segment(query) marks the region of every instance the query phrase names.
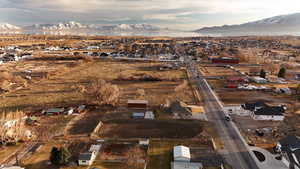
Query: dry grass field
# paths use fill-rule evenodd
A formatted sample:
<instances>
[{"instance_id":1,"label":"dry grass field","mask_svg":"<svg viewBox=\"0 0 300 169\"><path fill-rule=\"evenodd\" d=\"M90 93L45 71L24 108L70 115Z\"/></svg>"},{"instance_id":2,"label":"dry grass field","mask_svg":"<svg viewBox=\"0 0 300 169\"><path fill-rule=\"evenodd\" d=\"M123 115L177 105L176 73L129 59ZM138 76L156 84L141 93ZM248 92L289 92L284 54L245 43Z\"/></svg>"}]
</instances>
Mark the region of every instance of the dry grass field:
<instances>
[{"instance_id":1,"label":"dry grass field","mask_svg":"<svg viewBox=\"0 0 300 169\"><path fill-rule=\"evenodd\" d=\"M34 78L29 82L27 87L1 95L4 98L0 100L0 110L5 110L26 109L31 110L41 109L47 107L64 107L86 103L88 99L81 93L77 90L79 85L84 85L88 86L91 81L95 79L102 79L112 83L118 85L122 93L121 104L125 104L128 99L134 99L138 97L137 89L145 89L145 99L149 100L150 105L154 106L162 104L168 99L173 100L180 99L189 103L193 103L194 99L192 91L188 90L181 92L174 92L175 87L182 83L186 73L180 70L160 71L153 69L158 63L137 63L127 62L99 61L86 62L75 60L64 61L34 60L32 61L11 63L6 65L1 68L2 71L5 70L12 74L24 72L26 70L32 70L32 72L43 72L47 74L47 77L38 78ZM139 77L144 75L157 77L163 80L157 81L130 80L131 77ZM129 78L129 80L120 80L120 78Z\"/></svg>"},{"instance_id":2,"label":"dry grass field","mask_svg":"<svg viewBox=\"0 0 300 169\"><path fill-rule=\"evenodd\" d=\"M103 138L180 138L184 139L191 138L201 138L201 134L203 130L203 122L198 121L186 120L187 121L181 120L132 120L128 119L126 120L120 120L104 121L104 125L100 132L100 137Z\"/></svg>"},{"instance_id":3,"label":"dry grass field","mask_svg":"<svg viewBox=\"0 0 300 169\"><path fill-rule=\"evenodd\" d=\"M190 147L201 147L204 149L212 149L212 146L210 141L202 140L179 140L173 139L175 140L151 140L150 145L150 147L148 153L149 158L149 162L147 166L147 169L168 169L171 167L170 164L173 159L172 154L172 150L174 146L180 145L184 145Z\"/></svg>"}]
</instances>

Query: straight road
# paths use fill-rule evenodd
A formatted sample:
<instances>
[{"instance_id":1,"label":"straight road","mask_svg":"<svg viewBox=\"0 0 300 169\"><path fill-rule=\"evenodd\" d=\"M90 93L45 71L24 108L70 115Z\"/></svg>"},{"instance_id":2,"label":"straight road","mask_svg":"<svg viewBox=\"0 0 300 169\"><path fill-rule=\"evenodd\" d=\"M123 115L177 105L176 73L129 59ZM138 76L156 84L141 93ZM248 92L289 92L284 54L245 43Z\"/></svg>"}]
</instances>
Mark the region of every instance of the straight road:
<instances>
[{"instance_id":1,"label":"straight road","mask_svg":"<svg viewBox=\"0 0 300 169\"><path fill-rule=\"evenodd\" d=\"M249 151L246 144L241 137L239 132L233 123L225 120L225 115L223 111L222 106L206 81L199 73L194 63L190 60L187 64L188 71L189 71L194 79L192 80L196 80L198 84L199 90L204 100L206 113L209 120L210 121L214 122L220 137L224 144L224 149L220 150L220 154L224 157L227 163L231 165L235 169L260 169L257 165L255 160Z\"/></svg>"}]
</instances>

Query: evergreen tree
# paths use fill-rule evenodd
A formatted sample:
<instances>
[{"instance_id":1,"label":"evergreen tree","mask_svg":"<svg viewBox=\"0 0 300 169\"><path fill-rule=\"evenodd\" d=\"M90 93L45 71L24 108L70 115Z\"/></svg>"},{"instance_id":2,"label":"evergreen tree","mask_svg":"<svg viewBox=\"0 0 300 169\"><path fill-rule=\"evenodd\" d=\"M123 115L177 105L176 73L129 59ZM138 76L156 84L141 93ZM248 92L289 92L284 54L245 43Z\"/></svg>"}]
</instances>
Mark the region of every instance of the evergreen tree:
<instances>
[{"instance_id":1,"label":"evergreen tree","mask_svg":"<svg viewBox=\"0 0 300 169\"><path fill-rule=\"evenodd\" d=\"M261 69L260 74L261 79L262 78L266 78L266 73L264 69Z\"/></svg>"},{"instance_id":2,"label":"evergreen tree","mask_svg":"<svg viewBox=\"0 0 300 169\"><path fill-rule=\"evenodd\" d=\"M63 147L61 147L59 151L59 164L67 164L68 163L70 158L71 158L71 155L67 148Z\"/></svg>"},{"instance_id":3,"label":"evergreen tree","mask_svg":"<svg viewBox=\"0 0 300 169\"><path fill-rule=\"evenodd\" d=\"M280 78L284 78L285 76L286 70L283 66L279 71L278 76Z\"/></svg>"},{"instance_id":4,"label":"evergreen tree","mask_svg":"<svg viewBox=\"0 0 300 169\"><path fill-rule=\"evenodd\" d=\"M51 151L50 160L52 164L57 164L55 165L59 164L59 151L57 147L53 147Z\"/></svg>"}]
</instances>

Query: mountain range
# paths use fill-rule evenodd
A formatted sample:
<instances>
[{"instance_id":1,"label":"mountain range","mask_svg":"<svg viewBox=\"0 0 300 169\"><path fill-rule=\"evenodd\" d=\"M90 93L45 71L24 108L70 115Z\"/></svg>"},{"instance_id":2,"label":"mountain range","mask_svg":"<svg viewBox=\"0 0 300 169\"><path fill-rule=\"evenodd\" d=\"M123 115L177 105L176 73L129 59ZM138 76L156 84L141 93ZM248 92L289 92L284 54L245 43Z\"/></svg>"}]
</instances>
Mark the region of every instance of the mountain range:
<instances>
[{"instance_id":1,"label":"mountain range","mask_svg":"<svg viewBox=\"0 0 300 169\"><path fill-rule=\"evenodd\" d=\"M195 32L203 34L223 35L227 36L236 35L300 35L300 13L294 13L296 14L282 15L273 17L260 20L237 25L226 25L222 26L206 27L193 31Z\"/></svg>"},{"instance_id":2,"label":"mountain range","mask_svg":"<svg viewBox=\"0 0 300 169\"><path fill-rule=\"evenodd\" d=\"M20 27L13 25L9 24L5 23L7 24L0 24L0 30L6 30L4 31L9 30L17 30L22 29Z\"/></svg>"},{"instance_id":3,"label":"mountain range","mask_svg":"<svg viewBox=\"0 0 300 169\"><path fill-rule=\"evenodd\" d=\"M164 28L160 28L149 24L121 24L115 25L101 26L93 24L83 24L78 22L72 21L68 22L66 22L54 24L36 24L29 26L19 27L12 25L8 24L4 24L0 25L0 30L7 30L20 29L26 31L68 31L91 30L96 31L94 30L105 31L154 31L165 30Z\"/></svg>"},{"instance_id":4,"label":"mountain range","mask_svg":"<svg viewBox=\"0 0 300 169\"><path fill-rule=\"evenodd\" d=\"M78 23L80 22L71 21L70 22L66 22L51 24L35 24L33 25L20 27L8 24L0 24L0 33L12 33L39 34L63 35L106 35L111 36L115 35L120 36L118 35L131 36L168 36L166 35L172 36L176 36L179 34L174 30L170 30L166 28L162 28L148 24L126 24L108 25L86 24Z\"/></svg>"},{"instance_id":5,"label":"mountain range","mask_svg":"<svg viewBox=\"0 0 300 169\"><path fill-rule=\"evenodd\" d=\"M169 35L174 36L197 36L201 35L208 36L206 35L217 36L233 36L256 35L300 35L300 13L294 13L296 14L282 15L273 17L251 22L235 25L226 25L220 26L206 27L192 31L186 32L175 30L170 30L167 28L162 28L148 24L125 24L109 25L85 24L73 21L51 24L36 24L29 26L25 26L21 27L9 24L0 24L0 33L14 33L43 34L77 34L86 35L84 34L93 35L140 35L161 36L165 36Z\"/></svg>"}]
</instances>

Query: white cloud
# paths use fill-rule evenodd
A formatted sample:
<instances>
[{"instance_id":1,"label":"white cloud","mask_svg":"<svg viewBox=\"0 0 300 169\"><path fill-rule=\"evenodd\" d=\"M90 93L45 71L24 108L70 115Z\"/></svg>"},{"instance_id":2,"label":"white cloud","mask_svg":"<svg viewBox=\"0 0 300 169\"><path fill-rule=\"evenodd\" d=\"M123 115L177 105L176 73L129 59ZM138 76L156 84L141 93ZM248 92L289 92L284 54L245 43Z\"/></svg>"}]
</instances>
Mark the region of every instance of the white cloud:
<instances>
[{"instance_id":1,"label":"white cloud","mask_svg":"<svg viewBox=\"0 0 300 169\"><path fill-rule=\"evenodd\" d=\"M226 21L244 22L249 20L243 19L242 21L241 16L246 18L257 19L282 14L289 13L300 12L300 0L215 0L0 0L0 7L1 11L10 11L0 15L0 20L19 22L34 22L42 20L42 17L55 22L62 19L85 20L89 22L101 20L122 20L126 21L135 20L140 20L144 21L151 20L155 20L167 23L174 22L177 26L179 21L186 26L196 24L187 22L197 22L197 16L202 15L219 15L219 22L215 21L217 25ZM236 18L225 18L223 14L227 14ZM18 16L22 15L18 20ZM188 23L182 23L183 21ZM26 14L21 14L26 12Z\"/></svg>"}]
</instances>

